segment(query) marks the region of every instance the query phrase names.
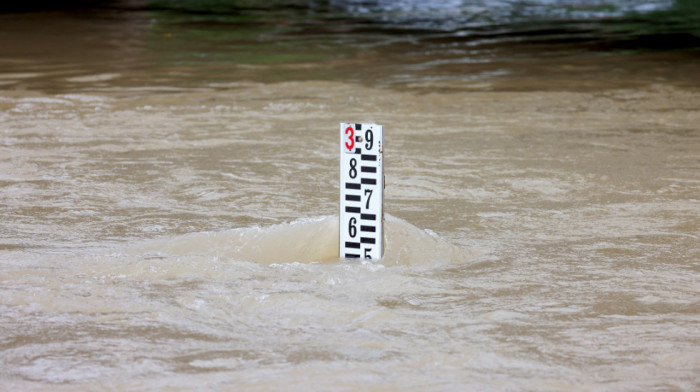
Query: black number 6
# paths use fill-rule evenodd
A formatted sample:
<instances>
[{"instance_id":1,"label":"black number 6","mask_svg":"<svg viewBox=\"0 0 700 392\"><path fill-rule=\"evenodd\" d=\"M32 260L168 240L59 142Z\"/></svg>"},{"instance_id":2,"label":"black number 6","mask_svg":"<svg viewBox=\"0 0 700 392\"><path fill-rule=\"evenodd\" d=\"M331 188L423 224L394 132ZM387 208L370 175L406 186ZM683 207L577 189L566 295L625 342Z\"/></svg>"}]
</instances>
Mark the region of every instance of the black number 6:
<instances>
[{"instance_id":1,"label":"black number 6","mask_svg":"<svg viewBox=\"0 0 700 392\"><path fill-rule=\"evenodd\" d=\"M355 227L357 221L356 218L352 217L351 217L349 221L348 229L350 237L354 238L356 235L356 230L357 232L356 225Z\"/></svg>"}]
</instances>

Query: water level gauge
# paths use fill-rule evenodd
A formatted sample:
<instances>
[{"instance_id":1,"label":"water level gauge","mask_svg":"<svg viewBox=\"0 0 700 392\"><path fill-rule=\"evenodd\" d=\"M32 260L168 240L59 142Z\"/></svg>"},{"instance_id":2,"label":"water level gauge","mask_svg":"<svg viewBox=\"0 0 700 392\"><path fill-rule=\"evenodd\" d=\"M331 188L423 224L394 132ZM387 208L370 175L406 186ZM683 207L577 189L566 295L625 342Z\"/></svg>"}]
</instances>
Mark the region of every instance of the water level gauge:
<instances>
[{"instance_id":1,"label":"water level gauge","mask_svg":"<svg viewBox=\"0 0 700 392\"><path fill-rule=\"evenodd\" d=\"M340 258L380 259L383 254L383 193L384 187L383 164L383 129L381 125L364 123L340 123Z\"/></svg>"}]
</instances>

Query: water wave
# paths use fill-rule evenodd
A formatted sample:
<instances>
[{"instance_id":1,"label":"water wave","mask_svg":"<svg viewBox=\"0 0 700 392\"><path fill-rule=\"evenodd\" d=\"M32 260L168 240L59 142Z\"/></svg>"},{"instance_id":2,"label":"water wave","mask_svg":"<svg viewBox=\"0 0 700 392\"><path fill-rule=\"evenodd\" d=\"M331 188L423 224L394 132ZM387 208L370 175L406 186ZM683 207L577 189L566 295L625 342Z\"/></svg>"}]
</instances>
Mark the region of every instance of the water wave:
<instances>
[{"instance_id":1,"label":"water wave","mask_svg":"<svg viewBox=\"0 0 700 392\"><path fill-rule=\"evenodd\" d=\"M203 232L150 240L134 249L140 253L168 255L212 255L224 260L228 259L266 264L289 263L324 263L339 262L339 223L336 215L300 219L292 222L262 227L249 227L216 232ZM459 263L469 261L469 253L447 242L434 233L419 228L399 218L386 214L385 219L385 244L384 257L378 262L387 265L441 264L448 263Z\"/></svg>"}]
</instances>

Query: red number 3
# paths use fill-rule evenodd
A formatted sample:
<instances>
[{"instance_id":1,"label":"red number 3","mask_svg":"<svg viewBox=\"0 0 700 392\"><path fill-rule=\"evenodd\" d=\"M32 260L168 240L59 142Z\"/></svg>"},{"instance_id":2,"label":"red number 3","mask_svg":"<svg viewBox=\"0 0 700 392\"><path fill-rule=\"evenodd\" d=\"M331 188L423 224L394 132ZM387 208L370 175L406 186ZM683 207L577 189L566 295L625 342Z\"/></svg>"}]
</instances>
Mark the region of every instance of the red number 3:
<instances>
[{"instance_id":1,"label":"red number 3","mask_svg":"<svg viewBox=\"0 0 700 392\"><path fill-rule=\"evenodd\" d=\"M354 129L351 127L347 127L344 134L348 135L349 141L345 142L345 145L346 149L351 150L353 149L355 144L354 135Z\"/></svg>"}]
</instances>

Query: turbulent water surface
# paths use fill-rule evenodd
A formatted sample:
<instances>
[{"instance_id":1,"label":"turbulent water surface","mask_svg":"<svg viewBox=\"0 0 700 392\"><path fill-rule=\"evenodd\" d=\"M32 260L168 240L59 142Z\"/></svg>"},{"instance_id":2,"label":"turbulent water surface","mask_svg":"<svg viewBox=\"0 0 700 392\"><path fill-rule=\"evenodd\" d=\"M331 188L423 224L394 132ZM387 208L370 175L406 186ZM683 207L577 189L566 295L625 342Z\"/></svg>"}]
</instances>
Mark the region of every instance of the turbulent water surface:
<instances>
[{"instance_id":1,"label":"turbulent water surface","mask_svg":"<svg viewBox=\"0 0 700 392\"><path fill-rule=\"evenodd\" d=\"M471 1L404 1L272 2L264 8L254 2L108 2L91 9L6 9L0 19L0 390L271 390L556 391L699 390L700 386L700 74L698 7L687 1ZM338 122L380 122L385 132L385 256L381 261L355 262L338 259Z\"/></svg>"}]
</instances>

